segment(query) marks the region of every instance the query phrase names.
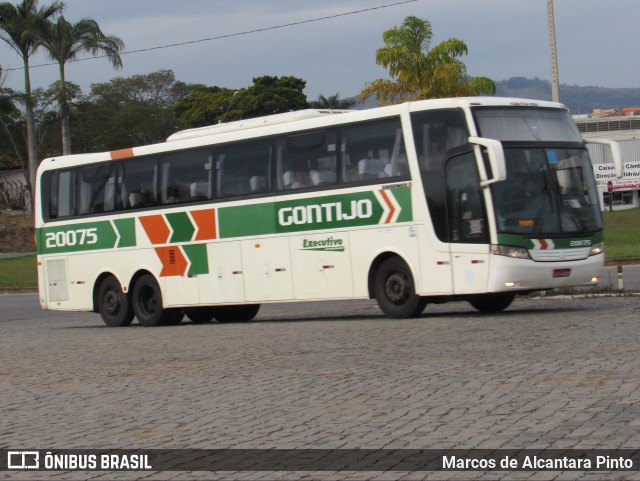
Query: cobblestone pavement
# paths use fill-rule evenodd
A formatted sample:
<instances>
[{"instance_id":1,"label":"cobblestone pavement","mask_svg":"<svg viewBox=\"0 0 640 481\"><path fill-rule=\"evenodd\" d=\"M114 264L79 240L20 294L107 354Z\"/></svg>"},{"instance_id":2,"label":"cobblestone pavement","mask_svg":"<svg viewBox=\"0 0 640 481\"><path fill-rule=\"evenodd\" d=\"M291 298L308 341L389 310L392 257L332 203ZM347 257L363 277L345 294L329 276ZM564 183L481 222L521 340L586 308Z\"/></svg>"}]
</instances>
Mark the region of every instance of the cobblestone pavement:
<instances>
[{"instance_id":1,"label":"cobblestone pavement","mask_svg":"<svg viewBox=\"0 0 640 481\"><path fill-rule=\"evenodd\" d=\"M369 301L264 306L255 322L244 324L217 324L146 328L135 325L118 329L104 327L96 314L38 312L37 319L28 313L38 305L36 295L0 296L1 321L0 444L9 449L212 448L465 448L640 448L640 297L522 300L500 315L483 316L464 303L428 307L421 319L389 320ZM638 473L530 472L457 473L453 472L254 473L168 472L109 473L53 472L46 479L454 479L635 479ZM3 472L0 479L41 479L43 473Z\"/></svg>"}]
</instances>

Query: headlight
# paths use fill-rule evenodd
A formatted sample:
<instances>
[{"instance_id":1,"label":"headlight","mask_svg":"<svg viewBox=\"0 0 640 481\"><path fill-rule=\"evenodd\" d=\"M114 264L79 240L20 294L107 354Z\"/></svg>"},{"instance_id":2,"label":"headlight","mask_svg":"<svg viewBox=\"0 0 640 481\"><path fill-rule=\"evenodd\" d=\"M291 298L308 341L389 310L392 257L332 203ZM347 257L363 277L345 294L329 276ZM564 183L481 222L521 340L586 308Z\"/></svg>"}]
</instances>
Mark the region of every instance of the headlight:
<instances>
[{"instance_id":1,"label":"headlight","mask_svg":"<svg viewBox=\"0 0 640 481\"><path fill-rule=\"evenodd\" d=\"M527 249L523 247L512 246L504 245L491 245L491 253L495 255L499 255L513 258L522 259L531 259L531 258Z\"/></svg>"},{"instance_id":2,"label":"headlight","mask_svg":"<svg viewBox=\"0 0 640 481\"><path fill-rule=\"evenodd\" d=\"M591 246L590 256L601 254L604 252L604 242L600 242L602 243L597 243Z\"/></svg>"}]
</instances>

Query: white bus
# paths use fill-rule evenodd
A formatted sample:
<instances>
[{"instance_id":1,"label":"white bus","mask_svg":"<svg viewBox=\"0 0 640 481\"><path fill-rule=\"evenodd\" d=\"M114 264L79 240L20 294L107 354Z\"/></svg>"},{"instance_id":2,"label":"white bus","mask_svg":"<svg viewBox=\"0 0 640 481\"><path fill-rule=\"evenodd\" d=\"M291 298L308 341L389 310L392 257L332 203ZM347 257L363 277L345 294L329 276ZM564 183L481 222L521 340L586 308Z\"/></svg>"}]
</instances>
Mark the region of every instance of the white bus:
<instances>
[{"instance_id":1,"label":"white bus","mask_svg":"<svg viewBox=\"0 0 640 481\"><path fill-rule=\"evenodd\" d=\"M36 228L40 301L43 308L99 312L107 326L128 326L135 317L144 326L176 324L186 315L192 322L252 320L262 303L375 298L385 314L396 319L420 315L428 303L467 299L479 311L494 312L507 308L517 294L558 287L595 284L604 259L602 222L592 167L583 141L567 109L556 103L484 97L422 101L362 111L300 111L174 133L165 143L109 152L48 158L38 168Z\"/></svg>"}]
</instances>

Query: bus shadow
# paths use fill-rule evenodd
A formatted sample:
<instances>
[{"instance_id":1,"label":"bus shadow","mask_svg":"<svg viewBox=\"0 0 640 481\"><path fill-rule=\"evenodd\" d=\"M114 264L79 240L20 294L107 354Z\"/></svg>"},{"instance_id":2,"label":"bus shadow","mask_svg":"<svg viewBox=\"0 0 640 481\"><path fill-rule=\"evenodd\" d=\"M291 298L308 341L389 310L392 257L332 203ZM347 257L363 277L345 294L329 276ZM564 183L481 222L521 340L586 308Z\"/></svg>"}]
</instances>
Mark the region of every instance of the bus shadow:
<instances>
[{"instance_id":1,"label":"bus shadow","mask_svg":"<svg viewBox=\"0 0 640 481\"><path fill-rule=\"evenodd\" d=\"M266 313L251 321L237 322L221 322L213 321L206 323L193 323L186 318L179 324L171 325L155 326L154 329L183 328L195 328L202 329L232 326L296 323L294 324L322 322L361 321L383 323L404 323L418 321L428 321L446 319L474 319L481 320L508 319L515 316L514 323L518 323L527 318L528 323L531 317L547 316L562 317L568 313L572 313L594 309L594 307L574 306L561 307L539 307L534 305L520 306L512 306L504 311L493 313L483 313L462 305L442 304L434 306L428 306L421 315L410 319L394 319L386 317L382 312L338 313L328 313L324 315L318 315L314 314L297 316L293 315L281 316ZM76 325L60 327L60 329L122 329L101 324L94 324L83 326ZM135 321L129 326L123 326L122 328L146 329L149 327L139 324Z\"/></svg>"}]
</instances>

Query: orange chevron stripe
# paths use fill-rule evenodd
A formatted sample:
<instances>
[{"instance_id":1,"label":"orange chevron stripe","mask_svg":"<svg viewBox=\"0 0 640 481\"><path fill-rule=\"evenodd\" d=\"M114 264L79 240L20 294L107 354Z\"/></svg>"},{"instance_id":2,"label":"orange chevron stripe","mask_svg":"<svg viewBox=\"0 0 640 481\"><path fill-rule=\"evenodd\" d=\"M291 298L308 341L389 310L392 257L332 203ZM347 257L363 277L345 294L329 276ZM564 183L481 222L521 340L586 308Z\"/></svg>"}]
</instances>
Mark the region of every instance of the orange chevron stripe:
<instances>
[{"instance_id":1,"label":"orange chevron stripe","mask_svg":"<svg viewBox=\"0 0 640 481\"><path fill-rule=\"evenodd\" d=\"M387 206L389 207L390 211L387 217L384 222L385 224L389 224L391 221L394 215L396 210L393 204L390 200L387 193L383 190L379 191Z\"/></svg>"},{"instance_id":2,"label":"orange chevron stripe","mask_svg":"<svg viewBox=\"0 0 640 481\"><path fill-rule=\"evenodd\" d=\"M163 216L161 215L152 215L150 216L145 216L139 217L139 220L148 237L152 244L163 244L167 243L171 232Z\"/></svg>"},{"instance_id":3,"label":"orange chevron stripe","mask_svg":"<svg viewBox=\"0 0 640 481\"><path fill-rule=\"evenodd\" d=\"M111 150L110 155L112 160L118 160L127 158L134 157L134 153L132 148L127 148L129 149L124 149L112 151Z\"/></svg>"},{"instance_id":4,"label":"orange chevron stripe","mask_svg":"<svg viewBox=\"0 0 640 481\"><path fill-rule=\"evenodd\" d=\"M203 210L191 211L190 213L198 229L194 241L208 240L217 239L216 221L216 213L215 209L207 209Z\"/></svg>"},{"instance_id":5,"label":"orange chevron stripe","mask_svg":"<svg viewBox=\"0 0 640 481\"><path fill-rule=\"evenodd\" d=\"M156 253L162 264L162 269L160 273L160 277L177 276L183 275L186 271L188 266L188 262L185 257L180 248L176 246L163 247L155 248Z\"/></svg>"}]
</instances>

